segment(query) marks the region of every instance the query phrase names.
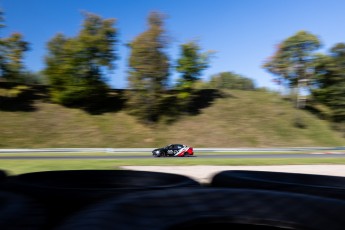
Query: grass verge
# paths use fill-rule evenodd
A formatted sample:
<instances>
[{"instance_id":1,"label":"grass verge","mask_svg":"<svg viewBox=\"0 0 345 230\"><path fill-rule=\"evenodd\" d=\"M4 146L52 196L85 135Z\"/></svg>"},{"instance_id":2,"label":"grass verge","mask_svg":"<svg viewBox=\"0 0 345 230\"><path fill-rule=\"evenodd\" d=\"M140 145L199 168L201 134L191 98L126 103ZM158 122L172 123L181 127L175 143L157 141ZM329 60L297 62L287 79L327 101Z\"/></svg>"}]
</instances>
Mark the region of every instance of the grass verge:
<instances>
[{"instance_id":1,"label":"grass verge","mask_svg":"<svg viewBox=\"0 0 345 230\"><path fill-rule=\"evenodd\" d=\"M121 166L181 166L204 165L233 166L248 166L271 165L302 165L325 164L345 164L345 158L338 158L329 156L331 157L313 158L287 158L283 159L277 158L254 158L246 159L226 158L216 159L192 157L193 158L163 158L141 159L116 159L98 160L82 159L40 160L36 159L32 160L0 160L0 170L5 171L8 175L12 175L31 172L59 170L80 170L84 169L101 170L119 170Z\"/></svg>"}]
</instances>

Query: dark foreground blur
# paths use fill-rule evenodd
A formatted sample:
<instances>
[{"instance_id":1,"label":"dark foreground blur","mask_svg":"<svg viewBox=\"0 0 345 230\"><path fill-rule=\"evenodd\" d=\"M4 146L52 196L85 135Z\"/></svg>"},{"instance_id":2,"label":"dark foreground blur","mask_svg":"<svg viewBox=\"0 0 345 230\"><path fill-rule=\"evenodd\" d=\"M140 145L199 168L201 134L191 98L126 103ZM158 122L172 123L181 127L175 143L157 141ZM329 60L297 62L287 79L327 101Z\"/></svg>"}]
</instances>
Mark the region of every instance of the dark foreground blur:
<instances>
[{"instance_id":1,"label":"dark foreground blur","mask_svg":"<svg viewBox=\"0 0 345 230\"><path fill-rule=\"evenodd\" d=\"M345 177L327 176L308 174L256 171L230 170L216 173L209 184L202 184L186 176L168 173L130 170L69 170L65 171L45 171L8 176L5 171L1 171L0 212L0 229L103 229L198 229L202 227L223 229L344 229L345 223L343 216L345 209Z\"/></svg>"}]
</instances>

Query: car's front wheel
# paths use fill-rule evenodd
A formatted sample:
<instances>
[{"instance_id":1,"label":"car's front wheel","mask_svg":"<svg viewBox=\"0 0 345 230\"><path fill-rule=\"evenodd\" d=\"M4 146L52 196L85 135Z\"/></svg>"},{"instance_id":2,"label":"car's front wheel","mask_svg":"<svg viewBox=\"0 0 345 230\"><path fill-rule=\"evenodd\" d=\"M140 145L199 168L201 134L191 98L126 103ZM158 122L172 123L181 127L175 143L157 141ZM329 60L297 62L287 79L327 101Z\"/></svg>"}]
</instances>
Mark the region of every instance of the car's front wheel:
<instances>
[{"instance_id":1,"label":"car's front wheel","mask_svg":"<svg viewBox=\"0 0 345 230\"><path fill-rule=\"evenodd\" d=\"M156 157L161 157L161 153L159 152L153 152L153 156Z\"/></svg>"}]
</instances>

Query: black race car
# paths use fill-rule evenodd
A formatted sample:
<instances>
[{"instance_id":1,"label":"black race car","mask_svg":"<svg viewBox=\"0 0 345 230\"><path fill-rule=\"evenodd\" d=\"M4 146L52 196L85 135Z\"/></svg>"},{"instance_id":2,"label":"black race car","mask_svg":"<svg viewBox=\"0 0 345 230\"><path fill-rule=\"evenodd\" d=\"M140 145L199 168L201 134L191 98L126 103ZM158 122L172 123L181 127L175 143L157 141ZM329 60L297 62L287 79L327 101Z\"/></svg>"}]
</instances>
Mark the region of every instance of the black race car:
<instances>
[{"instance_id":1,"label":"black race car","mask_svg":"<svg viewBox=\"0 0 345 230\"><path fill-rule=\"evenodd\" d=\"M164 147L155 149L152 152L153 156L156 157L180 157L193 156L194 152L193 148L183 144L171 144Z\"/></svg>"}]
</instances>

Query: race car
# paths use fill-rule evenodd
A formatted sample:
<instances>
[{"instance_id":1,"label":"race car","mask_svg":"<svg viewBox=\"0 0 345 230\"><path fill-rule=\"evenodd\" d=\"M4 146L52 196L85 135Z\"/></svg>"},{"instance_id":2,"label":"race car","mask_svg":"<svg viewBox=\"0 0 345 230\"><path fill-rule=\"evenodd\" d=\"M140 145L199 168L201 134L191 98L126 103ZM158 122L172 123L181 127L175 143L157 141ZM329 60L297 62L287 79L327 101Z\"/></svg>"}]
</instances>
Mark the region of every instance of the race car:
<instances>
[{"instance_id":1,"label":"race car","mask_svg":"<svg viewBox=\"0 0 345 230\"><path fill-rule=\"evenodd\" d=\"M161 148L157 148L152 151L153 156L156 157L182 157L193 156L194 152L193 148L183 144L171 144Z\"/></svg>"}]
</instances>

